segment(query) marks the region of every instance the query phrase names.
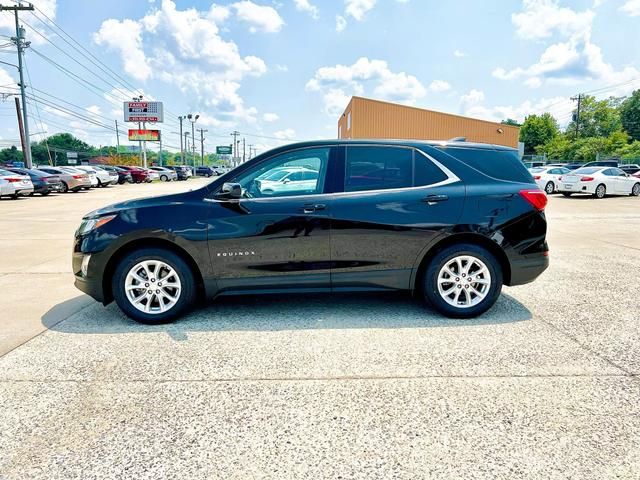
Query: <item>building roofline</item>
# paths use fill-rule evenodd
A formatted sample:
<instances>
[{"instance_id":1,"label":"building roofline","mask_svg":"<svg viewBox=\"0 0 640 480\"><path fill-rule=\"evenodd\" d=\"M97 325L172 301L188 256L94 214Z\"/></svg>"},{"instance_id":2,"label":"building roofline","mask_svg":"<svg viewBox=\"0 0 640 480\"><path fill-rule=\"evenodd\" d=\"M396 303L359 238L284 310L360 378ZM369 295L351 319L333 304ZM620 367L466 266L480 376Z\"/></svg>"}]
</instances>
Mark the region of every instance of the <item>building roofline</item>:
<instances>
[{"instance_id":1,"label":"building roofline","mask_svg":"<svg viewBox=\"0 0 640 480\"><path fill-rule=\"evenodd\" d=\"M352 96L350 101L341 115L341 117L345 114L355 100L361 100L399 107L437 114L467 120L471 120L485 123L509 129L510 128L519 130L520 127L512 125L503 124L499 122L490 121L482 119L444 112L397 103L375 99L359 96Z\"/></svg>"}]
</instances>

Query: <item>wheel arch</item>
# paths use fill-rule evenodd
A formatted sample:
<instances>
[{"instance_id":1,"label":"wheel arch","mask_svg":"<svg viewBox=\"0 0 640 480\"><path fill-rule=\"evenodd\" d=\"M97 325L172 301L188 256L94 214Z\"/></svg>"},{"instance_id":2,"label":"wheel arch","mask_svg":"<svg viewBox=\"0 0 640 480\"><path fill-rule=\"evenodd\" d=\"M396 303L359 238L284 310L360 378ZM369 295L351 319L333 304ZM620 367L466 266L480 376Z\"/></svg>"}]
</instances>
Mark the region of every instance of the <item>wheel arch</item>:
<instances>
[{"instance_id":1,"label":"wheel arch","mask_svg":"<svg viewBox=\"0 0 640 480\"><path fill-rule=\"evenodd\" d=\"M500 265L502 271L504 284L508 286L511 282L511 266L507 256L503 249L493 241L480 234L474 233L460 233L458 234L452 234L441 239L426 250L423 254L417 269L414 269L414 274L411 283L412 292L419 291L422 287L420 280L423 275L425 270L432 259L438 252L452 245L462 243L470 243L484 248L494 255Z\"/></svg>"},{"instance_id":2,"label":"wheel arch","mask_svg":"<svg viewBox=\"0 0 640 480\"><path fill-rule=\"evenodd\" d=\"M198 298L204 297L204 282L202 274L197 264L191 255L184 249L175 243L165 239L159 238L138 238L120 246L111 256L105 267L102 278L103 302L105 305L114 299L111 287L111 280L119 262L129 253L141 248L160 248L168 250L178 255L186 262L193 274L196 285L196 293Z\"/></svg>"}]
</instances>

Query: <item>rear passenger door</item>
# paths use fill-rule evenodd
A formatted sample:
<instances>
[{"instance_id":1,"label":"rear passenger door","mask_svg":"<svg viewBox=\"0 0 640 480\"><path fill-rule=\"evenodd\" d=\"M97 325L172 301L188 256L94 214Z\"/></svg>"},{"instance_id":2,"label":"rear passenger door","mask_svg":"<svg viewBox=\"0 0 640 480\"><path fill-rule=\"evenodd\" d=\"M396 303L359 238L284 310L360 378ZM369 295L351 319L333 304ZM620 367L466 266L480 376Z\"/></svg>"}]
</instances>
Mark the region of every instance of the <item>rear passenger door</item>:
<instances>
[{"instance_id":1,"label":"rear passenger door","mask_svg":"<svg viewBox=\"0 0 640 480\"><path fill-rule=\"evenodd\" d=\"M341 148L338 158L338 183L332 209L331 262L331 274L332 288L336 290L377 287L409 289L412 270L420 253L442 230L456 223L462 212L465 192L462 183L449 171L432 158L420 151L409 147L353 145Z\"/></svg>"}]
</instances>

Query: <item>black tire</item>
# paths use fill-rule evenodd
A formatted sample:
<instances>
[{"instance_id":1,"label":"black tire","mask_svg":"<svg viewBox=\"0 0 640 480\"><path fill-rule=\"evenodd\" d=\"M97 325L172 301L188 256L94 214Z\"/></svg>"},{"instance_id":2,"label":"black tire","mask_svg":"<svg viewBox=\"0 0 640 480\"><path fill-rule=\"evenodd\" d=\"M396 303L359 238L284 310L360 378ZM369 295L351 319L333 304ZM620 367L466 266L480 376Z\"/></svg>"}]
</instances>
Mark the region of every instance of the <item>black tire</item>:
<instances>
[{"instance_id":1,"label":"black tire","mask_svg":"<svg viewBox=\"0 0 640 480\"><path fill-rule=\"evenodd\" d=\"M18 199L18 195L17 194L13 194L9 197L13 200L17 200Z\"/></svg>"},{"instance_id":2,"label":"black tire","mask_svg":"<svg viewBox=\"0 0 640 480\"><path fill-rule=\"evenodd\" d=\"M41 195L43 196L47 196L52 192L48 191L44 191L46 192L41 192Z\"/></svg>"},{"instance_id":3,"label":"black tire","mask_svg":"<svg viewBox=\"0 0 640 480\"><path fill-rule=\"evenodd\" d=\"M545 192L549 195L555 192L555 186L553 182L551 181L549 181L545 186Z\"/></svg>"},{"instance_id":4,"label":"black tire","mask_svg":"<svg viewBox=\"0 0 640 480\"><path fill-rule=\"evenodd\" d=\"M631 196L640 196L640 183L637 183L632 187Z\"/></svg>"},{"instance_id":5,"label":"black tire","mask_svg":"<svg viewBox=\"0 0 640 480\"><path fill-rule=\"evenodd\" d=\"M171 322L182 314L193 305L196 297L196 287L193 273L187 264L180 256L169 250L158 248L144 248L129 253L119 262L112 278L112 290L116 303L127 316L138 322L151 325L157 325ZM160 260L166 263L174 269L180 279L181 287L180 296L176 304L166 312L153 314L142 312L132 305L125 294L125 280L128 273L133 267L144 260Z\"/></svg>"},{"instance_id":6,"label":"black tire","mask_svg":"<svg viewBox=\"0 0 640 480\"><path fill-rule=\"evenodd\" d=\"M474 244L461 243L447 247L436 253L425 270L422 281L423 291L423 299L441 313L448 317L455 318L472 318L480 315L493 306L500 295L503 283L502 268L494 256L486 249ZM447 302L438 291L438 276L441 270L447 262L461 255L470 256L480 260L487 268L491 278L486 295L478 304L468 307L457 307ZM465 296L470 294L466 290Z\"/></svg>"},{"instance_id":7,"label":"black tire","mask_svg":"<svg viewBox=\"0 0 640 480\"><path fill-rule=\"evenodd\" d=\"M67 193L69 190L68 184L67 183L63 181L62 184L61 193Z\"/></svg>"},{"instance_id":8,"label":"black tire","mask_svg":"<svg viewBox=\"0 0 640 480\"><path fill-rule=\"evenodd\" d=\"M593 196L596 198L601 199L605 197L606 195L606 186L603 184L599 184L596 188L595 192Z\"/></svg>"},{"instance_id":9,"label":"black tire","mask_svg":"<svg viewBox=\"0 0 640 480\"><path fill-rule=\"evenodd\" d=\"M168 181L168 177L165 175L161 175L160 178L160 180L166 182Z\"/></svg>"},{"instance_id":10,"label":"black tire","mask_svg":"<svg viewBox=\"0 0 640 480\"><path fill-rule=\"evenodd\" d=\"M568 198L569 197L573 194L572 193L566 192L562 192L562 194L563 196Z\"/></svg>"}]
</instances>

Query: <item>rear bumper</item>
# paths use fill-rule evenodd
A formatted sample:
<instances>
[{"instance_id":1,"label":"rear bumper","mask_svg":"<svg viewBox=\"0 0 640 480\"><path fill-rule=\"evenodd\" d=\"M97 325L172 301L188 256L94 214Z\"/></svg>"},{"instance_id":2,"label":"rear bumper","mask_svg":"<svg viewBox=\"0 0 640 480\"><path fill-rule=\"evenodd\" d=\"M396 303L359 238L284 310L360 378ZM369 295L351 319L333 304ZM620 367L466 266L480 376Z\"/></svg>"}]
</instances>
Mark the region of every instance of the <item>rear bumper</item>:
<instances>
[{"instance_id":1,"label":"rear bumper","mask_svg":"<svg viewBox=\"0 0 640 480\"><path fill-rule=\"evenodd\" d=\"M547 254L531 254L511 261L511 277L508 286L513 286L526 284L532 282L548 268L549 264L549 259Z\"/></svg>"}]
</instances>

